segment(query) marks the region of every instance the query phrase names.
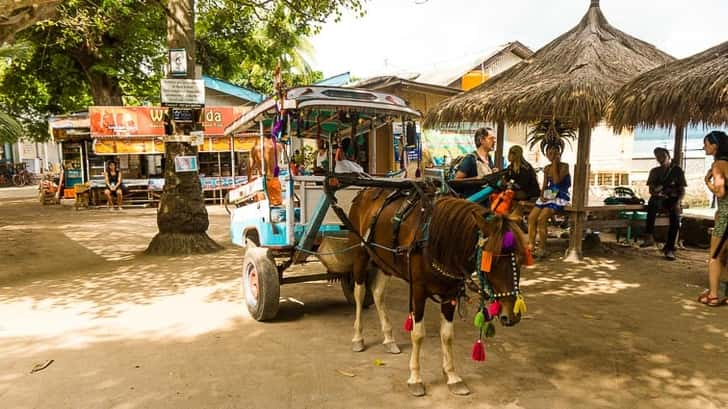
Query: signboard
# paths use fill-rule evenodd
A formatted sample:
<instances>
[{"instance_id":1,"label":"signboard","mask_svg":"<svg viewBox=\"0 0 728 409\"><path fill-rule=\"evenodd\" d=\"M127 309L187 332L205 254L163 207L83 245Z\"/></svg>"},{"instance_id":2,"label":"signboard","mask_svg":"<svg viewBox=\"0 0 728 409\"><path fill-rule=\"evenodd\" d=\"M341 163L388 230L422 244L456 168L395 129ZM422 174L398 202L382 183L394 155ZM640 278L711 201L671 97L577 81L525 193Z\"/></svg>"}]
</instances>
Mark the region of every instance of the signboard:
<instances>
[{"instance_id":1,"label":"signboard","mask_svg":"<svg viewBox=\"0 0 728 409\"><path fill-rule=\"evenodd\" d=\"M162 106L175 107L196 108L200 108L204 107L205 97L205 89L203 80L180 79L161 79L161 94Z\"/></svg>"},{"instance_id":2,"label":"signboard","mask_svg":"<svg viewBox=\"0 0 728 409\"><path fill-rule=\"evenodd\" d=\"M204 141L204 132L202 131L193 131L191 132L190 133L190 144L193 146L198 146L203 145Z\"/></svg>"},{"instance_id":3,"label":"signboard","mask_svg":"<svg viewBox=\"0 0 728 409\"><path fill-rule=\"evenodd\" d=\"M174 121L179 122L186 122L191 123L194 119L194 110L190 109L182 109L172 108L172 117Z\"/></svg>"},{"instance_id":4,"label":"signboard","mask_svg":"<svg viewBox=\"0 0 728 409\"><path fill-rule=\"evenodd\" d=\"M187 76L187 54L185 49L169 49L169 60L170 74L173 76L180 76L184 77Z\"/></svg>"},{"instance_id":5,"label":"signboard","mask_svg":"<svg viewBox=\"0 0 728 409\"><path fill-rule=\"evenodd\" d=\"M95 138L112 137L145 136L164 136L164 119L167 109L160 107L112 107L94 106L89 108L89 123L91 136Z\"/></svg>"},{"instance_id":6,"label":"signboard","mask_svg":"<svg viewBox=\"0 0 728 409\"><path fill-rule=\"evenodd\" d=\"M197 172L198 170L197 156L176 156L175 159L175 172Z\"/></svg>"},{"instance_id":7,"label":"signboard","mask_svg":"<svg viewBox=\"0 0 728 409\"><path fill-rule=\"evenodd\" d=\"M169 109L162 107L115 107L93 106L88 108L90 118L85 126L90 128L92 138L119 137L164 137L164 117ZM224 130L228 126L244 112L250 108L238 107L205 107L202 112L202 121L206 136L224 135Z\"/></svg>"}]
</instances>

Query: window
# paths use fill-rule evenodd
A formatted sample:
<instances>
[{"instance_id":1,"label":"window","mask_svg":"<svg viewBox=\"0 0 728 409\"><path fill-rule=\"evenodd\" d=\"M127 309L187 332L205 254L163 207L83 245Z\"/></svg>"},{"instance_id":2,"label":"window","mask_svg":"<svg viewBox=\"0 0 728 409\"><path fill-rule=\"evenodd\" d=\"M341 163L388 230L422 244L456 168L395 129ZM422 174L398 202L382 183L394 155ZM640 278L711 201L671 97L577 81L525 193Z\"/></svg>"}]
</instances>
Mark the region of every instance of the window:
<instances>
[{"instance_id":1,"label":"window","mask_svg":"<svg viewBox=\"0 0 728 409\"><path fill-rule=\"evenodd\" d=\"M617 186L624 186L629 185L629 173L620 172L602 171L600 172L594 172L589 175L589 184L592 186L606 186L610 187Z\"/></svg>"}]
</instances>

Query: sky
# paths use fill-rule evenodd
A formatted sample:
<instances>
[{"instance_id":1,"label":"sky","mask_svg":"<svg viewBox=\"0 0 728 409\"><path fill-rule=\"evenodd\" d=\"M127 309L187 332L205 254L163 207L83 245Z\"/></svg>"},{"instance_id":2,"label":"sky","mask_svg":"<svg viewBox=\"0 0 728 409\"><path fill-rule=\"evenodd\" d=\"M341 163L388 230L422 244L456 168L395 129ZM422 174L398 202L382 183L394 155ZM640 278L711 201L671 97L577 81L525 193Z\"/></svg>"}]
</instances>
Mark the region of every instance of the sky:
<instances>
[{"instance_id":1,"label":"sky","mask_svg":"<svg viewBox=\"0 0 728 409\"><path fill-rule=\"evenodd\" d=\"M486 54L500 45L517 40L535 51L577 24L587 10L591 0L368 0L365 5L368 14L360 19L347 12L340 22L327 22L319 34L310 39L315 51L311 63L313 68L323 71L325 77L348 71L360 78L386 74L402 74L429 71L455 61ZM648 42L678 58L686 57L728 40L728 0L601 0L601 8L611 25L631 35Z\"/></svg>"}]
</instances>

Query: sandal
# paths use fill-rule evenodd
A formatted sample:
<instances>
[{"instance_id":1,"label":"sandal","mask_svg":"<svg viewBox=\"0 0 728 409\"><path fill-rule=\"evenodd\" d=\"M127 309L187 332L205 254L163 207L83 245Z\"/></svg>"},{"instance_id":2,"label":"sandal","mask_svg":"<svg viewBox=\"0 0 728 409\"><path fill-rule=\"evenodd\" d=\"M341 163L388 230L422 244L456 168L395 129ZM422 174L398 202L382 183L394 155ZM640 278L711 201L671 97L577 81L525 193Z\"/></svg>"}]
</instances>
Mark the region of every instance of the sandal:
<instances>
[{"instance_id":1,"label":"sandal","mask_svg":"<svg viewBox=\"0 0 728 409\"><path fill-rule=\"evenodd\" d=\"M697 301L705 305L712 307L716 307L726 305L726 299L722 299L718 296L712 298L709 294L709 291L706 291L698 297Z\"/></svg>"}]
</instances>

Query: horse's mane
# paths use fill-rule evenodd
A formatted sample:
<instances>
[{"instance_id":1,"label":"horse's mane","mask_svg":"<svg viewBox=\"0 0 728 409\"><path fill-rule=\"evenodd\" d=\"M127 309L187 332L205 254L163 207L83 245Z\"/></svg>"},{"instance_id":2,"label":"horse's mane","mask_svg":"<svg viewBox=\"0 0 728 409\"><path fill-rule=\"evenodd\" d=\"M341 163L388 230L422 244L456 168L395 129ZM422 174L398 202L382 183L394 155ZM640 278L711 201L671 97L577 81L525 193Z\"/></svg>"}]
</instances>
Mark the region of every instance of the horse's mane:
<instances>
[{"instance_id":1,"label":"horse's mane","mask_svg":"<svg viewBox=\"0 0 728 409\"><path fill-rule=\"evenodd\" d=\"M485 227L484 235L489 238L485 249L497 255L501 253L502 242L504 233L509 230L513 232L516 239L516 253L520 256L520 260L524 260L526 245L526 239L516 220L506 216L497 215L477 204L466 200L446 196L439 199L435 202L430 222L428 248L429 254L433 259L449 268L454 273L469 274L474 270L475 264L474 255L479 233ZM485 216L490 216L487 222Z\"/></svg>"}]
</instances>

